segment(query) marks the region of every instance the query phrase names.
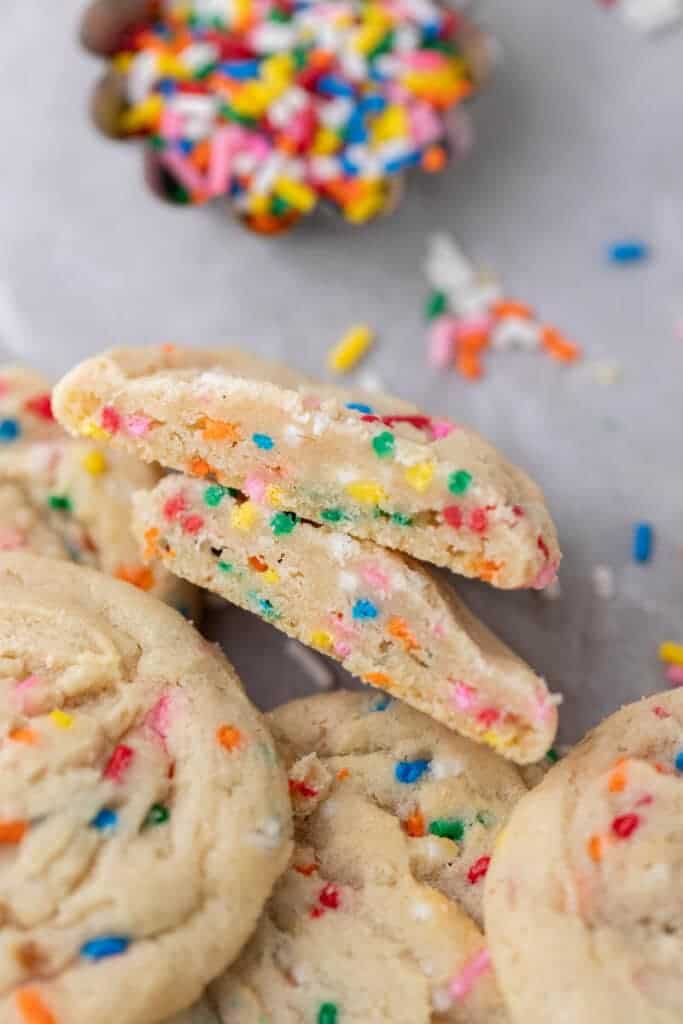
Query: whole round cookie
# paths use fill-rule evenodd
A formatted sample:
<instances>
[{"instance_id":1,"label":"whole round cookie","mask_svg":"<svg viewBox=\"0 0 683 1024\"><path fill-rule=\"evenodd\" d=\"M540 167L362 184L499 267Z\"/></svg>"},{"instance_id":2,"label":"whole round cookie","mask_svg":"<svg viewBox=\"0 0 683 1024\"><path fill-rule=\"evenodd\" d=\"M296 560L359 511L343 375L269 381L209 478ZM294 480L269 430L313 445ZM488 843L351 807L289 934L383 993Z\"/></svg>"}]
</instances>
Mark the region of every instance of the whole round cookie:
<instances>
[{"instance_id":1,"label":"whole round cookie","mask_svg":"<svg viewBox=\"0 0 683 1024\"><path fill-rule=\"evenodd\" d=\"M498 978L514 1021L520 1024L589 1024L680 1024L683 1013L683 692L679 690L630 704L605 721L547 775L543 782L517 805L494 856L487 879L485 909L488 936Z\"/></svg>"},{"instance_id":2,"label":"whole round cookie","mask_svg":"<svg viewBox=\"0 0 683 1024\"><path fill-rule=\"evenodd\" d=\"M237 956L290 855L290 812L285 779L264 722L248 701L229 662L174 611L135 589L90 570L28 555L0 554L0 1021L14 1024L153 1024L193 1003L207 983Z\"/></svg>"},{"instance_id":3,"label":"whole round cookie","mask_svg":"<svg viewBox=\"0 0 683 1024\"><path fill-rule=\"evenodd\" d=\"M292 865L277 886L255 934L238 961L208 991L222 1024L472 1024L499 1024L508 1020L491 969L481 926L483 882L494 842L514 803L527 791L518 768L408 707L376 693L339 692L296 701L271 713L267 719L288 769L295 814L295 851Z\"/></svg>"}]
</instances>

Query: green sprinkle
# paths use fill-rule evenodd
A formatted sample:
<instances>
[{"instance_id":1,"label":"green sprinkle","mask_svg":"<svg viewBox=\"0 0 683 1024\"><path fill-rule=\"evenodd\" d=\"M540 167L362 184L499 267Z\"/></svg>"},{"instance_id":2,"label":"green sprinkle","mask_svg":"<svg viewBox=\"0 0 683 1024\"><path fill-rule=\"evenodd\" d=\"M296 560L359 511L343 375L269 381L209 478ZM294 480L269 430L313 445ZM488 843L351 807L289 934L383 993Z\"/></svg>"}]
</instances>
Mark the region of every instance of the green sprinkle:
<instances>
[{"instance_id":1,"label":"green sprinkle","mask_svg":"<svg viewBox=\"0 0 683 1024\"><path fill-rule=\"evenodd\" d=\"M206 64L197 70L194 75L195 78L200 81L207 77L213 72L216 67L216 63L212 61Z\"/></svg>"},{"instance_id":2,"label":"green sprinkle","mask_svg":"<svg viewBox=\"0 0 683 1024\"><path fill-rule=\"evenodd\" d=\"M451 493L458 495L465 493L469 487L472 481L472 476L467 470L458 470L450 474L448 478L448 488Z\"/></svg>"},{"instance_id":3,"label":"green sprinkle","mask_svg":"<svg viewBox=\"0 0 683 1024\"><path fill-rule=\"evenodd\" d=\"M162 824L168 821L170 817L170 810L163 804L156 803L151 806L143 823L143 828Z\"/></svg>"},{"instance_id":4,"label":"green sprinkle","mask_svg":"<svg viewBox=\"0 0 683 1024\"><path fill-rule=\"evenodd\" d=\"M291 512L277 512L270 521L271 528L275 536L288 535L293 531L298 519L295 514Z\"/></svg>"},{"instance_id":5,"label":"green sprinkle","mask_svg":"<svg viewBox=\"0 0 683 1024\"><path fill-rule=\"evenodd\" d=\"M248 593L248 598L256 605L261 615L268 621L275 621L280 618L280 614L273 605L270 600L261 597L255 592Z\"/></svg>"},{"instance_id":6,"label":"green sprinkle","mask_svg":"<svg viewBox=\"0 0 683 1024\"><path fill-rule=\"evenodd\" d=\"M338 1018L338 1010L336 1004L332 1003L322 1003L319 1009L317 1019L317 1024L337 1024Z\"/></svg>"},{"instance_id":7,"label":"green sprinkle","mask_svg":"<svg viewBox=\"0 0 683 1024\"><path fill-rule=\"evenodd\" d=\"M396 512L391 515L391 520L393 524L404 526L408 526L412 525L412 518L404 514Z\"/></svg>"},{"instance_id":8,"label":"green sprinkle","mask_svg":"<svg viewBox=\"0 0 683 1024\"><path fill-rule=\"evenodd\" d=\"M290 21L291 17L289 13L285 11L278 8L274 8L268 15L268 20L285 23Z\"/></svg>"},{"instance_id":9,"label":"green sprinkle","mask_svg":"<svg viewBox=\"0 0 683 1024\"><path fill-rule=\"evenodd\" d=\"M442 315L447 310L447 298L445 293L436 289L430 295L427 301L425 309L425 315L427 320L431 320Z\"/></svg>"},{"instance_id":10,"label":"green sprinkle","mask_svg":"<svg viewBox=\"0 0 683 1024\"><path fill-rule=\"evenodd\" d=\"M547 760L554 764L559 760L559 754L554 748L550 748L547 752L546 756Z\"/></svg>"},{"instance_id":11,"label":"green sprinkle","mask_svg":"<svg viewBox=\"0 0 683 1024\"><path fill-rule=\"evenodd\" d=\"M390 52L394 44L394 31L390 30L368 55L368 60L372 61L377 58L377 57Z\"/></svg>"},{"instance_id":12,"label":"green sprinkle","mask_svg":"<svg viewBox=\"0 0 683 1024\"><path fill-rule=\"evenodd\" d=\"M68 496L60 495L50 495L48 499L49 508L71 512L73 507L71 500Z\"/></svg>"},{"instance_id":13,"label":"green sprinkle","mask_svg":"<svg viewBox=\"0 0 683 1024\"><path fill-rule=\"evenodd\" d=\"M326 509L323 509L320 514L322 519L327 522L336 523L340 522L348 518L345 512L339 508L330 508Z\"/></svg>"},{"instance_id":14,"label":"green sprinkle","mask_svg":"<svg viewBox=\"0 0 683 1024\"><path fill-rule=\"evenodd\" d=\"M174 182L167 190L167 195L169 199L179 204L184 205L188 204L190 200L190 194L184 187Z\"/></svg>"},{"instance_id":15,"label":"green sprinkle","mask_svg":"<svg viewBox=\"0 0 683 1024\"><path fill-rule=\"evenodd\" d=\"M233 572L234 567L232 563L227 562L223 561L218 561L218 568L222 571L228 573Z\"/></svg>"},{"instance_id":16,"label":"green sprinkle","mask_svg":"<svg viewBox=\"0 0 683 1024\"><path fill-rule=\"evenodd\" d=\"M163 151L166 147L166 142L161 136L157 135L152 135L149 139L149 143L152 148L158 151Z\"/></svg>"},{"instance_id":17,"label":"green sprinkle","mask_svg":"<svg viewBox=\"0 0 683 1024\"><path fill-rule=\"evenodd\" d=\"M482 810L477 813L476 818L477 822L487 829L493 827L495 823L495 816L490 811Z\"/></svg>"},{"instance_id":18,"label":"green sprinkle","mask_svg":"<svg viewBox=\"0 0 683 1024\"><path fill-rule=\"evenodd\" d=\"M274 196L271 202L271 212L277 216L285 214L291 209L290 204L285 200L278 196Z\"/></svg>"},{"instance_id":19,"label":"green sprinkle","mask_svg":"<svg viewBox=\"0 0 683 1024\"><path fill-rule=\"evenodd\" d=\"M394 435L387 431L385 431L376 436L372 441L372 446L375 453L379 458L383 458L392 457L394 453L395 443Z\"/></svg>"},{"instance_id":20,"label":"green sprinkle","mask_svg":"<svg viewBox=\"0 0 683 1024\"><path fill-rule=\"evenodd\" d=\"M308 52L306 48L300 46L294 48L291 52L293 57L295 70L300 71L306 67L308 62Z\"/></svg>"},{"instance_id":21,"label":"green sprinkle","mask_svg":"<svg viewBox=\"0 0 683 1024\"><path fill-rule=\"evenodd\" d=\"M225 495L228 491L227 489L218 484L214 484L207 487L203 495L205 504L210 507L215 507L219 505Z\"/></svg>"},{"instance_id":22,"label":"green sprinkle","mask_svg":"<svg viewBox=\"0 0 683 1024\"><path fill-rule=\"evenodd\" d=\"M465 822L460 819L437 818L429 824L429 833L442 838L447 838L456 841L461 841L465 833Z\"/></svg>"},{"instance_id":23,"label":"green sprinkle","mask_svg":"<svg viewBox=\"0 0 683 1024\"><path fill-rule=\"evenodd\" d=\"M373 510L373 517L376 519L382 518L387 519L391 518L389 513L384 510L379 506L375 506Z\"/></svg>"}]
</instances>

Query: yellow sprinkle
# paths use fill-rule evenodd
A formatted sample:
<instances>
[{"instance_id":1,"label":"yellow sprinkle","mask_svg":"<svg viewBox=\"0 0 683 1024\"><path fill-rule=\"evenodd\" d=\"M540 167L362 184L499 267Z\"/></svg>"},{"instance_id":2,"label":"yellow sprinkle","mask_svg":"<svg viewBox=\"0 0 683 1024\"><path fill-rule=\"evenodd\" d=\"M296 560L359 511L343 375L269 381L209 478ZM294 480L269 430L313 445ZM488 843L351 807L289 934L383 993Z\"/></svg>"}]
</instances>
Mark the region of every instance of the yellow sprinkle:
<instances>
[{"instance_id":1,"label":"yellow sprinkle","mask_svg":"<svg viewBox=\"0 0 683 1024\"><path fill-rule=\"evenodd\" d=\"M160 95L153 95L128 110L124 111L120 118L119 126L121 131L127 133L132 133L155 126L162 113L163 101Z\"/></svg>"},{"instance_id":2,"label":"yellow sprinkle","mask_svg":"<svg viewBox=\"0 0 683 1024\"><path fill-rule=\"evenodd\" d=\"M284 501L284 496L282 490L275 485L269 485L266 489L265 495L267 503L272 507L277 508L281 508Z\"/></svg>"},{"instance_id":3,"label":"yellow sprinkle","mask_svg":"<svg viewBox=\"0 0 683 1024\"><path fill-rule=\"evenodd\" d=\"M107 461L103 453L97 449L93 449L85 454L82 459L82 464L86 471L92 475L97 476L106 472L108 467Z\"/></svg>"},{"instance_id":4,"label":"yellow sprinkle","mask_svg":"<svg viewBox=\"0 0 683 1024\"><path fill-rule=\"evenodd\" d=\"M322 127L317 130L311 149L312 155L330 155L336 152L342 146L342 140L340 136L329 128Z\"/></svg>"},{"instance_id":5,"label":"yellow sprinkle","mask_svg":"<svg viewBox=\"0 0 683 1024\"><path fill-rule=\"evenodd\" d=\"M79 431L82 436L89 437L96 440L107 441L111 438L110 433L90 419L85 419L79 426Z\"/></svg>"},{"instance_id":6,"label":"yellow sprinkle","mask_svg":"<svg viewBox=\"0 0 683 1024\"><path fill-rule=\"evenodd\" d=\"M261 579L266 582L270 584L274 584L279 582L280 578L278 573L273 569L268 569L261 575Z\"/></svg>"},{"instance_id":7,"label":"yellow sprinkle","mask_svg":"<svg viewBox=\"0 0 683 1024\"><path fill-rule=\"evenodd\" d=\"M375 24L367 24L360 29L356 34L353 40L353 47L358 53L367 54L373 50L382 40L386 34L387 29L383 23L379 22Z\"/></svg>"},{"instance_id":8,"label":"yellow sprinkle","mask_svg":"<svg viewBox=\"0 0 683 1024\"><path fill-rule=\"evenodd\" d=\"M266 82L279 85L284 84L289 84L294 72L294 61L291 53L282 53L274 54L262 62L260 71L261 77Z\"/></svg>"},{"instance_id":9,"label":"yellow sprinkle","mask_svg":"<svg viewBox=\"0 0 683 1024\"><path fill-rule=\"evenodd\" d=\"M310 637L310 645L322 650L330 650L333 645L333 638L328 632L321 630L317 630L312 633Z\"/></svg>"},{"instance_id":10,"label":"yellow sprinkle","mask_svg":"<svg viewBox=\"0 0 683 1024\"><path fill-rule=\"evenodd\" d=\"M313 189L301 182L285 177L278 177L275 182L275 192L280 198L296 209L305 213L310 212L316 204L316 194Z\"/></svg>"},{"instance_id":11,"label":"yellow sprinkle","mask_svg":"<svg viewBox=\"0 0 683 1024\"><path fill-rule=\"evenodd\" d=\"M346 492L356 500L364 504L374 505L379 504L385 500L387 496L382 487L375 483L366 481L357 481L346 485Z\"/></svg>"},{"instance_id":12,"label":"yellow sprinkle","mask_svg":"<svg viewBox=\"0 0 683 1024\"><path fill-rule=\"evenodd\" d=\"M373 339L373 333L368 325L358 325L351 328L337 344L328 352L328 366L333 372L343 374L353 369L363 357L371 346Z\"/></svg>"},{"instance_id":13,"label":"yellow sprinkle","mask_svg":"<svg viewBox=\"0 0 683 1024\"><path fill-rule=\"evenodd\" d=\"M255 524L257 516L256 507L250 500L240 505L236 505L232 508L231 515L231 525L237 529L247 531Z\"/></svg>"},{"instance_id":14,"label":"yellow sprinkle","mask_svg":"<svg viewBox=\"0 0 683 1024\"><path fill-rule=\"evenodd\" d=\"M364 223L373 217L382 209L385 204L385 198L383 194L380 190L376 190L363 197L351 202L343 208L343 215L348 222L355 224L360 224Z\"/></svg>"},{"instance_id":15,"label":"yellow sprinkle","mask_svg":"<svg viewBox=\"0 0 683 1024\"><path fill-rule=\"evenodd\" d=\"M126 75L129 71L133 60L133 54L129 52L122 52L115 56L112 61L112 66L115 72L122 75Z\"/></svg>"},{"instance_id":16,"label":"yellow sprinkle","mask_svg":"<svg viewBox=\"0 0 683 1024\"><path fill-rule=\"evenodd\" d=\"M374 145L380 145L396 138L405 138L409 133L409 125L406 111L403 107L396 105L389 105L385 111L376 117L372 124L372 141Z\"/></svg>"},{"instance_id":17,"label":"yellow sprinkle","mask_svg":"<svg viewBox=\"0 0 683 1024\"><path fill-rule=\"evenodd\" d=\"M171 54L161 54L157 56L157 69L160 77L172 77L181 79L189 79L191 75L190 69L179 59Z\"/></svg>"},{"instance_id":18,"label":"yellow sprinkle","mask_svg":"<svg viewBox=\"0 0 683 1024\"><path fill-rule=\"evenodd\" d=\"M71 728L74 720L73 716L59 709L54 709L49 715L50 718L58 728L65 729Z\"/></svg>"},{"instance_id":19,"label":"yellow sprinkle","mask_svg":"<svg viewBox=\"0 0 683 1024\"><path fill-rule=\"evenodd\" d=\"M672 642L663 642L659 648L659 656L662 661L670 664L683 665L683 644Z\"/></svg>"},{"instance_id":20,"label":"yellow sprinkle","mask_svg":"<svg viewBox=\"0 0 683 1024\"><path fill-rule=\"evenodd\" d=\"M409 485L419 492L424 492L429 486L432 481L434 474L434 463L428 462L420 462L406 469L405 474L405 478Z\"/></svg>"},{"instance_id":21,"label":"yellow sprinkle","mask_svg":"<svg viewBox=\"0 0 683 1024\"><path fill-rule=\"evenodd\" d=\"M264 193L252 193L248 198L248 204L249 212L253 214L265 214L269 212L271 203L270 196Z\"/></svg>"}]
</instances>

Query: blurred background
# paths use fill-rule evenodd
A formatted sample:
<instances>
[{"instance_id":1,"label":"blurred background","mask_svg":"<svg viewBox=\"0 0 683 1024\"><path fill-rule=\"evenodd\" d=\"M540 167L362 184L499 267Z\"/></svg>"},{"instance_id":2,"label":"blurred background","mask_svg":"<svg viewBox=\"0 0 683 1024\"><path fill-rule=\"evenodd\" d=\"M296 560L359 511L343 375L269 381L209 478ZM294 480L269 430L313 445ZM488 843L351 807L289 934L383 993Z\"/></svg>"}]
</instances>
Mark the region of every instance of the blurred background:
<instances>
[{"instance_id":1,"label":"blurred background","mask_svg":"<svg viewBox=\"0 0 683 1024\"><path fill-rule=\"evenodd\" d=\"M81 358L109 346L174 341L191 345L235 343L322 376L327 349L355 322L368 323L379 339L355 380L371 374L384 388L478 429L541 482L558 525L565 555L556 599L534 593L505 594L459 580L458 590L484 619L564 695L562 738L569 742L622 702L666 686L656 647L666 639L683 641L683 87L683 29L650 38L626 27L615 5L608 8L593 0L482 0L473 10L499 42L500 57L492 82L472 106L476 140L469 158L437 177L414 175L397 214L358 230L327 216L311 218L286 237L269 241L244 232L219 203L200 209L174 208L154 200L143 186L140 146L110 142L96 135L87 116L88 96L103 67L76 44L82 0L45 4L3 0L3 31L0 37L0 122L4 155L0 194L0 357L32 363L56 377ZM510 295L530 304L583 348L583 360L567 368L538 353L488 353L485 377L474 383L427 366L424 267L428 238L437 230L452 233L475 264L491 268ZM283 653L284 638L249 614L216 605L207 617L206 631L222 642L256 700L267 706L312 687L296 659ZM608 245L621 238L639 238L651 248L648 260L633 266L616 266L607 259ZM632 530L636 521L652 522L656 538L653 559L641 566L632 557ZM613 572L614 595L606 598L595 581L596 567Z\"/></svg>"}]
</instances>

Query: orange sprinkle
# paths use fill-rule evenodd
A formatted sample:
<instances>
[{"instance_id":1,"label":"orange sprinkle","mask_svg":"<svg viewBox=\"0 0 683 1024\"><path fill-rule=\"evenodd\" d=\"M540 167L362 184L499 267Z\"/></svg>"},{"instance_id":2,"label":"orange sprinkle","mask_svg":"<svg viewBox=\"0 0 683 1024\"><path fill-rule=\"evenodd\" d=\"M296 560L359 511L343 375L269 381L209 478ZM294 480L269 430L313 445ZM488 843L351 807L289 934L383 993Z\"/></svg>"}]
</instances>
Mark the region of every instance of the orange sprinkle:
<instances>
[{"instance_id":1,"label":"orange sprinkle","mask_svg":"<svg viewBox=\"0 0 683 1024\"><path fill-rule=\"evenodd\" d=\"M617 761L614 769L611 774L609 779L608 788L610 792L615 793L622 792L626 786L626 772L625 768L626 762L626 758L622 758Z\"/></svg>"},{"instance_id":2,"label":"orange sprinkle","mask_svg":"<svg viewBox=\"0 0 683 1024\"><path fill-rule=\"evenodd\" d=\"M143 552L143 557L146 561L152 559L159 554L159 550L157 542L160 532L158 528L154 527L149 527L144 533L145 546Z\"/></svg>"},{"instance_id":3,"label":"orange sprinkle","mask_svg":"<svg viewBox=\"0 0 683 1024\"><path fill-rule=\"evenodd\" d=\"M350 776L350 772L348 768L341 768L336 772L336 777L338 781L342 781Z\"/></svg>"},{"instance_id":4,"label":"orange sprinkle","mask_svg":"<svg viewBox=\"0 0 683 1024\"><path fill-rule=\"evenodd\" d=\"M161 351L166 354L170 354L175 352L177 347L174 343L165 343L161 345Z\"/></svg>"},{"instance_id":5,"label":"orange sprinkle","mask_svg":"<svg viewBox=\"0 0 683 1024\"><path fill-rule=\"evenodd\" d=\"M393 679L388 674L381 672L371 672L363 676L363 681L367 682L373 685L385 688L395 687Z\"/></svg>"},{"instance_id":6,"label":"orange sprinkle","mask_svg":"<svg viewBox=\"0 0 683 1024\"><path fill-rule=\"evenodd\" d=\"M25 1024L57 1024L57 1020L45 1004L42 999L35 990L29 989L20 989L15 996L15 1000L17 1008Z\"/></svg>"},{"instance_id":7,"label":"orange sprinkle","mask_svg":"<svg viewBox=\"0 0 683 1024\"><path fill-rule=\"evenodd\" d=\"M28 745L36 745L39 741L39 735L32 729L25 727L17 727L10 731L9 738L11 741Z\"/></svg>"},{"instance_id":8,"label":"orange sprinkle","mask_svg":"<svg viewBox=\"0 0 683 1024\"><path fill-rule=\"evenodd\" d=\"M470 567L474 575L483 581L491 583L496 579L497 575L505 563L483 558L473 558L470 563Z\"/></svg>"},{"instance_id":9,"label":"orange sprinkle","mask_svg":"<svg viewBox=\"0 0 683 1024\"><path fill-rule=\"evenodd\" d=\"M534 319L535 314L533 308L527 304L518 301L502 299L493 304L491 308L493 315L500 318L509 317L515 317L530 320Z\"/></svg>"},{"instance_id":10,"label":"orange sprinkle","mask_svg":"<svg viewBox=\"0 0 683 1024\"><path fill-rule=\"evenodd\" d=\"M574 362L580 357L581 351L578 346L568 341L556 328L549 326L543 326L541 329L541 338L542 344L551 357L563 362Z\"/></svg>"},{"instance_id":11,"label":"orange sprinkle","mask_svg":"<svg viewBox=\"0 0 683 1024\"><path fill-rule=\"evenodd\" d=\"M490 343L490 334L486 331L476 331L472 330L463 336L459 344L464 352L470 354L475 354L488 348Z\"/></svg>"},{"instance_id":12,"label":"orange sprinkle","mask_svg":"<svg viewBox=\"0 0 683 1024\"><path fill-rule=\"evenodd\" d=\"M243 742L243 736L239 729L231 725L224 724L218 729L216 735L218 741L228 752L233 752L239 748Z\"/></svg>"},{"instance_id":13,"label":"orange sprinkle","mask_svg":"<svg viewBox=\"0 0 683 1024\"><path fill-rule=\"evenodd\" d=\"M0 820L0 844L13 845L19 844L22 840L28 829L28 822L21 820Z\"/></svg>"},{"instance_id":14,"label":"orange sprinkle","mask_svg":"<svg viewBox=\"0 0 683 1024\"><path fill-rule=\"evenodd\" d=\"M439 146L430 146L424 153L422 157L421 164L423 170L429 173L436 173L442 170L446 166L447 160L447 155L443 148Z\"/></svg>"},{"instance_id":15,"label":"orange sprinkle","mask_svg":"<svg viewBox=\"0 0 683 1024\"><path fill-rule=\"evenodd\" d=\"M199 456L195 456L190 461L187 468L190 475L198 477L205 477L211 474L215 474L214 468L205 460Z\"/></svg>"},{"instance_id":16,"label":"orange sprinkle","mask_svg":"<svg viewBox=\"0 0 683 1024\"><path fill-rule=\"evenodd\" d=\"M474 380L482 376L483 370L481 363L476 353L467 349L462 349L457 352L455 363L457 371L467 379Z\"/></svg>"},{"instance_id":17,"label":"orange sprinkle","mask_svg":"<svg viewBox=\"0 0 683 1024\"><path fill-rule=\"evenodd\" d=\"M207 140L202 140L196 144L189 158L191 163L200 171L205 171L208 167L210 155L210 148Z\"/></svg>"},{"instance_id":18,"label":"orange sprinkle","mask_svg":"<svg viewBox=\"0 0 683 1024\"><path fill-rule=\"evenodd\" d=\"M401 640L406 651L419 650L420 646L404 619L398 616L394 616L389 620L388 627L388 632L393 636Z\"/></svg>"},{"instance_id":19,"label":"orange sprinkle","mask_svg":"<svg viewBox=\"0 0 683 1024\"><path fill-rule=\"evenodd\" d=\"M268 571L268 564L264 560L257 556L250 556L248 559L248 563L252 569L260 573Z\"/></svg>"},{"instance_id":20,"label":"orange sprinkle","mask_svg":"<svg viewBox=\"0 0 683 1024\"><path fill-rule=\"evenodd\" d=\"M317 864L313 863L305 865L294 865L294 870L308 878L318 870Z\"/></svg>"},{"instance_id":21,"label":"orange sprinkle","mask_svg":"<svg viewBox=\"0 0 683 1024\"><path fill-rule=\"evenodd\" d=\"M152 589L155 581L153 572L149 567L132 565L119 565L116 569L114 574L116 578L120 579L144 591L148 591Z\"/></svg>"},{"instance_id":22,"label":"orange sprinkle","mask_svg":"<svg viewBox=\"0 0 683 1024\"><path fill-rule=\"evenodd\" d=\"M416 810L407 817L404 822L404 828L408 835L412 837L421 837L425 835L425 822L422 813L418 810Z\"/></svg>"},{"instance_id":23,"label":"orange sprinkle","mask_svg":"<svg viewBox=\"0 0 683 1024\"><path fill-rule=\"evenodd\" d=\"M588 853L590 858L596 863L600 862L603 857L603 841L601 837L594 835L589 839L588 846Z\"/></svg>"},{"instance_id":24,"label":"orange sprinkle","mask_svg":"<svg viewBox=\"0 0 683 1024\"><path fill-rule=\"evenodd\" d=\"M243 438L238 424L226 421L212 419L204 416L199 425L203 432L202 436L205 441L224 440L228 440L238 442Z\"/></svg>"}]
</instances>

